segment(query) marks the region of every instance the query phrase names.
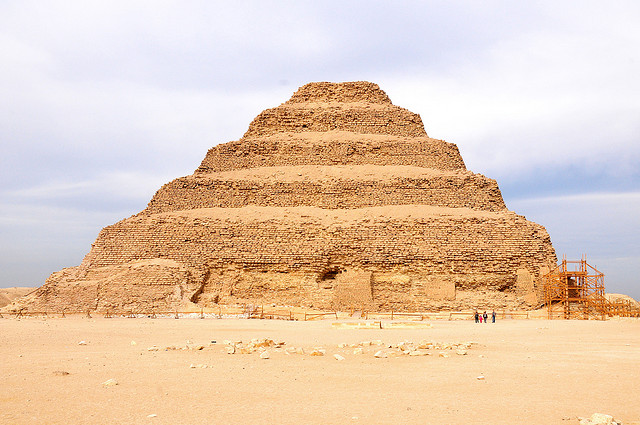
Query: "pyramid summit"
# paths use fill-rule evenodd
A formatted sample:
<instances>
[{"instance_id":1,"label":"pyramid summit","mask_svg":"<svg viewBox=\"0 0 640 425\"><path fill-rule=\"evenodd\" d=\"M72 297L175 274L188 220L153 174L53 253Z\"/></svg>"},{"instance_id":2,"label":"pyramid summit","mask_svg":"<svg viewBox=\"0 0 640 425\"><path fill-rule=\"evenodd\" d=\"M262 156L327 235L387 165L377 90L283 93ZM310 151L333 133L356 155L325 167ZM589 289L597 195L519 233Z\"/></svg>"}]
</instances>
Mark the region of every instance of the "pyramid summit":
<instances>
[{"instance_id":1,"label":"pyramid summit","mask_svg":"<svg viewBox=\"0 0 640 425\"><path fill-rule=\"evenodd\" d=\"M322 82L302 86L287 102L258 114L241 139L212 147L193 174L170 181L159 189L142 212L103 229L80 265L52 273L43 286L23 300L21 306L32 309L106 310L172 308L188 305L243 304L269 303L329 309L416 310L486 308L524 308L535 305L540 298L537 277L557 259L546 229L507 209L496 181L467 170L456 145L428 137L420 116L395 105L376 84L365 82L332 83Z\"/></svg>"}]
</instances>

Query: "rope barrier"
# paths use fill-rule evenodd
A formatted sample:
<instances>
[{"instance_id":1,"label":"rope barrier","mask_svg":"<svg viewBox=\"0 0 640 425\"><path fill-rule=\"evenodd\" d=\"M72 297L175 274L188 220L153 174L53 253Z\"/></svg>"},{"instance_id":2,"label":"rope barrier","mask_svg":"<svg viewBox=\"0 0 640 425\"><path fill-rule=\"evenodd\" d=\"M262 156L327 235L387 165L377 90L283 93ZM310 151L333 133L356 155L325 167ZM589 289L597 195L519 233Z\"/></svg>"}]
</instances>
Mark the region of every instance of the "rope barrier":
<instances>
[{"instance_id":1,"label":"rope barrier","mask_svg":"<svg viewBox=\"0 0 640 425\"><path fill-rule=\"evenodd\" d=\"M205 309L181 311L177 310L165 311L155 309L134 311L130 310L119 311L108 309L102 311L89 309L82 311L74 311L63 309L59 311L30 311L24 308L16 311L0 311L0 318L12 318L41 317L46 318L75 316L81 315L89 319L93 318L92 314L103 314L104 318L124 317L129 318L136 318L143 317L155 319L159 317L172 317L176 319L188 317L203 318L221 318L225 316L232 318L302 320L306 321L329 318L338 320L340 312L301 312L297 313L292 310L274 309L276 310L230 308L227 312L223 312L222 307L218 307L218 311L214 313ZM375 312L363 311L360 316L366 320L374 320L387 317L391 320L403 319L432 320L474 320L474 311L435 312L431 313L385 312ZM640 308L628 304L624 305L621 303L611 310L610 316L640 318ZM532 319L537 318L528 311L518 311L502 310L496 312L496 317L501 320L518 319ZM345 312L346 317L350 317L349 312Z\"/></svg>"}]
</instances>

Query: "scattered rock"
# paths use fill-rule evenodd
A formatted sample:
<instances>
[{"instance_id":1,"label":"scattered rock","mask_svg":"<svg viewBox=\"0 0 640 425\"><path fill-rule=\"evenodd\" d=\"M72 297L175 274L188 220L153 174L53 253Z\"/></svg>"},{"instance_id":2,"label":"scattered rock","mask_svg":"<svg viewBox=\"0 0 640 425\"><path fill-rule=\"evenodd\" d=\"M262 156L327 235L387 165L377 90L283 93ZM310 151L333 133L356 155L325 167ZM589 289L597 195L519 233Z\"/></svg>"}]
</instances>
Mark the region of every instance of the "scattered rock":
<instances>
[{"instance_id":1,"label":"scattered rock","mask_svg":"<svg viewBox=\"0 0 640 425\"><path fill-rule=\"evenodd\" d=\"M252 340L250 345L257 348L262 348L260 347L266 348L273 347L276 345L274 341L270 339L264 339L260 340L254 339L256 340Z\"/></svg>"},{"instance_id":2,"label":"scattered rock","mask_svg":"<svg viewBox=\"0 0 640 425\"><path fill-rule=\"evenodd\" d=\"M475 379L480 380L485 380L485 377L482 375L479 376Z\"/></svg>"},{"instance_id":3,"label":"scattered rock","mask_svg":"<svg viewBox=\"0 0 640 425\"><path fill-rule=\"evenodd\" d=\"M622 425L614 420L613 416L606 414L599 413L595 413L589 418L580 418L580 425Z\"/></svg>"},{"instance_id":4,"label":"scattered rock","mask_svg":"<svg viewBox=\"0 0 640 425\"><path fill-rule=\"evenodd\" d=\"M58 376L66 376L70 374L69 372L65 371L55 371L54 370L53 375Z\"/></svg>"},{"instance_id":5,"label":"scattered rock","mask_svg":"<svg viewBox=\"0 0 640 425\"><path fill-rule=\"evenodd\" d=\"M111 378L113 379L108 379L108 380L102 383L102 385L106 387L110 387L118 385L118 383L115 379Z\"/></svg>"},{"instance_id":6,"label":"scattered rock","mask_svg":"<svg viewBox=\"0 0 640 425\"><path fill-rule=\"evenodd\" d=\"M155 345L152 346L147 348L147 351L159 351L159 347Z\"/></svg>"},{"instance_id":7,"label":"scattered rock","mask_svg":"<svg viewBox=\"0 0 640 425\"><path fill-rule=\"evenodd\" d=\"M263 359L269 359L270 357L270 355L268 351L264 351L260 354L260 358Z\"/></svg>"},{"instance_id":8,"label":"scattered rock","mask_svg":"<svg viewBox=\"0 0 640 425\"><path fill-rule=\"evenodd\" d=\"M334 358L339 361L345 360L345 357L342 356L338 354L334 354Z\"/></svg>"},{"instance_id":9,"label":"scattered rock","mask_svg":"<svg viewBox=\"0 0 640 425\"><path fill-rule=\"evenodd\" d=\"M326 352L324 349L320 348L314 348L312 352L309 354L312 356L324 356Z\"/></svg>"},{"instance_id":10,"label":"scattered rock","mask_svg":"<svg viewBox=\"0 0 640 425\"><path fill-rule=\"evenodd\" d=\"M137 342L132 340L130 344L132 346L136 346L137 344Z\"/></svg>"},{"instance_id":11,"label":"scattered rock","mask_svg":"<svg viewBox=\"0 0 640 425\"><path fill-rule=\"evenodd\" d=\"M405 355L414 356L426 356L431 354L429 350L437 349L441 350L455 350L456 354L461 355L467 355L472 343L468 342L464 343L435 343L423 340L419 344L409 341L405 341L387 346L382 340L373 340L351 344L344 342L337 345L340 349L353 348L353 355L364 354L364 347L372 346L387 347L389 348L376 352L374 356L380 358L397 357ZM258 352L262 358L269 358L270 354L264 354L267 348L272 348L277 351L283 349L285 354L289 355L294 354L317 356L322 356L326 355L326 349L319 347L315 347L308 353L301 347L290 347L284 348L285 342L275 342L274 340L266 338L260 339L254 338L248 343L244 344L240 341L223 340L227 354L250 354ZM177 348L171 346L167 347L166 350L176 349L203 350L206 346L200 345ZM438 356L446 358L450 356L447 352L441 351ZM345 359L340 353L333 357L340 361ZM156 346L148 348L150 351L154 351Z\"/></svg>"},{"instance_id":12,"label":"scattered rock","mask_svg":"<svg viewBox=\"0 0 640 425\"><path fill-rule=\"evenodd\" d=\"M83 340L83 341L78 342L78 345L87 345L87 342Z\"/></svg>"},{"instance_id":13,"label":"scattered rock","mask_svg":"<svg viewBox=\"0 0 640 425\"><path fill-rule=\"evenodd\" d=\"M158 416L157 414L151 414L146 417L150 418L154 418Z\"/></svg>"}]
</instances>

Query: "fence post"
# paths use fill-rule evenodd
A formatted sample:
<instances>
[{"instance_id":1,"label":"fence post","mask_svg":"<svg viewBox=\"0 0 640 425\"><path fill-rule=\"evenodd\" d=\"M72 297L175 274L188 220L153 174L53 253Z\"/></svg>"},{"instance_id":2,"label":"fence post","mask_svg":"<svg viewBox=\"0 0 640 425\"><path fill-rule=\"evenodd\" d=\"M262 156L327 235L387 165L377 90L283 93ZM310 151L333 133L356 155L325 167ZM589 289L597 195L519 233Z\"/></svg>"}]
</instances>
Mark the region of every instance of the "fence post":
<instances>
[{"instance_id":1,"label":"fence post","mask_svg":"<svg viewBox=\"0 0 640 425\"><path fill-rule=\"evenodd\" d=\"M91 319L92 317L90 313L90 309L87 309L86 315L86 319L87 318Z\"/></svg>"},{"instance_id":2,"label":"fence post","mask_svg":"<svg viewBox=\"0 0 640 425\"><path fill-rule=\"evenodd\" d=\"M179 315L177 309L175 311L175 319L179 319Z\"/></svg>"},{"instance_id":3,"label":"fence post","mask_svg":"<svg viewBox=\"0 0 640 425\"><path fill-rule=\"evenodd\" d=\"M204 319L203 309L201 306L200 319Z\"/></svg>"}]
</instances>

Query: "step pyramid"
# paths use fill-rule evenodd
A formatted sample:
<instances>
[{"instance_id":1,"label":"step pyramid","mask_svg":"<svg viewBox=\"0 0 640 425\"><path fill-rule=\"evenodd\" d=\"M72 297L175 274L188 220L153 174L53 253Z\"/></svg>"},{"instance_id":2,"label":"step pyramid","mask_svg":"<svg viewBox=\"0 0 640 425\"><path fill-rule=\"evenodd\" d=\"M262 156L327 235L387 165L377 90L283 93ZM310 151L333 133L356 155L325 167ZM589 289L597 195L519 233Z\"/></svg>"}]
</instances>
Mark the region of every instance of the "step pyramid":
<instances>
[{"instance_id":1,"label":"step pyramid","mask_svg":"<svg viewBox=\"0 0 640 425\"><path fill-rule=\"evenodd\" d=\"M496 181L467 170L456 145L428 137L420 116L395 105L376 84L365 82L332 83L322 82L303 85L287 102L258 114L240 140L213 146L193 174L175 179L161 187L143 211L103 229L80 265L51 274L45 284L23 302L30 309L109 310L145 310L221 304L270 304L331 309L358 309L403 311L481 308L521 308L535 305L541 298L536 278L557 259L546 229L507 209Z\"/></svg>"}]
</instances>

